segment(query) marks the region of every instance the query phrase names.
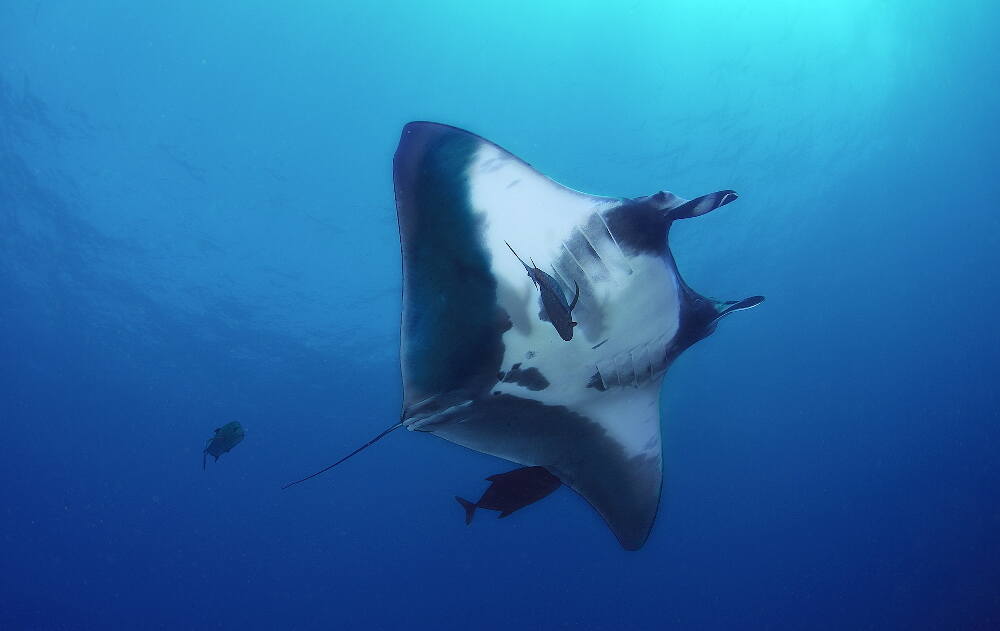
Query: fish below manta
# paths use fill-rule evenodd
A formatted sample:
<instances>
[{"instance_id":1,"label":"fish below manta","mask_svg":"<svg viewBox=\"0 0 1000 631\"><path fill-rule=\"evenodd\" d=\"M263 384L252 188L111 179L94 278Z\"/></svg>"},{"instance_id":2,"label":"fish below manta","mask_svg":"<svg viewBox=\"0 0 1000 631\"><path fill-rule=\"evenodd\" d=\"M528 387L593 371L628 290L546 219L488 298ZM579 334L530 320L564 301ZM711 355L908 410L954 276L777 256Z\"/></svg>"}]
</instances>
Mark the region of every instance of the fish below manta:
<instances>
[{"instance_id":1,"label":"fish below manta","mask_svg":"<svg viewBox=\"0 0 1000 631\"><path fill-rule=\"evenodd\" d=\"M660 502L662 471L660 392L665 374L680 354L715 331L722 318L761 304L763 296L718 301L692 290L679 273L668 239L672 223L705 215L739 198L728 188L688 200L666 190L635 198L593 196L559 185L498 145L465 130L430 122L412 122L404 127L392 166L403 266L403 289L400 348L403 394L401 420L337 462L286 487L310 479L346 460L398 428L429 433L459 445L531 468L540 467L584 498L601 515L624 549L637 551L648 539ZM528 491L511 473L495 476L496 492L508 499ZM530 254L531 268L512 249ZM488 508L490 488L476 506Z\"/></svg>"},{"instance_id":2,"label":"fish below manta","mask_svg":"<svg viewBox=\"0 0 1000 631\"><path fill-rule=\"evenodd\" d=\"M454 498L466 511L465 524L470 525L476 508L500 511L498 518L504 518L514 512L546 497L560 487L562 482L543 467L534 466L521 468L501 474L491 475L485 479L491 483L478 502L474 503L458 496Z\"/></svg>"}]
</instances>

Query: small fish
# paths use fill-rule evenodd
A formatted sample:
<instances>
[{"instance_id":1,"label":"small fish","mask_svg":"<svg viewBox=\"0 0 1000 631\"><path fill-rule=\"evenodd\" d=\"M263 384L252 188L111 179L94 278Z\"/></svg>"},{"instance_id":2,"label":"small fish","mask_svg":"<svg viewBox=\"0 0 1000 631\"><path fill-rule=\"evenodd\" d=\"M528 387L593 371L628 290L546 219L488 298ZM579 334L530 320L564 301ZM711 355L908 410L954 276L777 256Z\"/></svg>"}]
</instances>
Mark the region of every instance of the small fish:
<instances>
[{"instance_id":1,"label":"small fish","mask_svg":"<svg viewBox=\"0 0 1000 631\"><path fill-rule=\"evenodd\" d=\"M212 455L216 462L223 453L228 452L243 440L245 433L240 423L234 421L227 424L214 430L214 436L209 439L203 452L203 470L206 466L207 455Z\"/></svg>"},{"instance_id":2,"label":"small fish","mask_svg":"<svg viewBox=\"0 0 1000 631\"><path fill-rule=\"evenodd\" d=\"M486 480L492 483L486 490L478 502L474 503L457 496L455 498L466 511L465 523L470 525L476 508L499 511L502 518L549 495L561 485L561 481L544 467L532 466L490 476Z\"/></svg>"},{"instance_id":3,"label":"small fish","mask_svg":"<svg viewBox=\"0 0 1000 631\"><path fill-rule=\"evenodd\" d=\"M544 312L562 339L569 342L573 336L573 329L578 323L573 321L571 312L577 305L580 295L579 285L574 280L575 288L575 294L571 303L567 301L558 282L551 276L532 263L532 268L528 266L505 240L507 246L526 270L530 278L540 292Z\"/></svg>"}]
</instances>

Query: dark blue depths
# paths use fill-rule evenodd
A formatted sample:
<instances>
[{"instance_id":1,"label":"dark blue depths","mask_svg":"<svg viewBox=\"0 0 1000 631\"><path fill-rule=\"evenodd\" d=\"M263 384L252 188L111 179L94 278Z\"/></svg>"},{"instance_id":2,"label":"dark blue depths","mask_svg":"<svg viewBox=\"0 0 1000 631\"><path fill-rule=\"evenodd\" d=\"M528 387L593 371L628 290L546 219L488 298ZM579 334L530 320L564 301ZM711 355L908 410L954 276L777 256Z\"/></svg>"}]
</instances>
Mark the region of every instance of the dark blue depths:
<instances>
[{"instance_id":1,"label":"dark blue depths","mask_svg":"<svg viewBox=\"0 0 1000 631\"><path fill-rule=\"evenodd\" d=\"M1000 628L1000 536L997 373L998 249L996 10L987 3L834 2L635 3L625 8L599 3L359 3L21 2L0 5L0 627L4 629L363 629L944 628ZM500 522L485 511L467 528L453 496L479 497L489 476L514 467L424 435L397 432L335 471L283 492L279 486L330 462L399 419L399 250L390 163L402 125L417 118L466 127L502 145L566 185L595 194L641 196L666 188L686 197L731 187L741 199L707 216L677 223L669 236L679 269L694 290L720 300L763 293L766 304L724 322L674 364L664 386L664 493L653 535L641 552L624 553L594 511L566 488ZM244 441L202 471L201 452L213 429L235 419L247 430Z\"/></svg>"}]
</instances>

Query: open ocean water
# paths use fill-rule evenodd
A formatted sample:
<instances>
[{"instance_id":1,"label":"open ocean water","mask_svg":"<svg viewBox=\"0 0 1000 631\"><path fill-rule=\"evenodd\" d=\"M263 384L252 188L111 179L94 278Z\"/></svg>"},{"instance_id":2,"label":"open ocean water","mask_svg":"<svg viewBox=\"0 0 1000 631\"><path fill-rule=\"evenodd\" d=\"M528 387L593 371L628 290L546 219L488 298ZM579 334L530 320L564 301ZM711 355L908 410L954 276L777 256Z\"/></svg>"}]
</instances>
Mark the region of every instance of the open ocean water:
<instances>
[{"instance_id":1,"label":"open ocean water","mask_svg":"<svg viewBox=\"0 0 1000 631\"><path fill-rule=\"evenodd\" d=\"M999 5L994 2L815 1L445 2L1 0L0 25L0 629L1000 629L1000 344ZM494 141L567 186L595 194L635 197L666 189L687 197L732 187L740 201L671 230L672 249L690 286L726 300L763 293L765 304L727 319L672 366L663 387L663 495L656 524L643 550L624 552L594 509L567 487L503 521L483 511L469 528L452 496L479 497L486 477L514 466L422 433L399 431L324 476L283 492L280 485L332 462L400 418L400 253L390 166L401 128L413 119L461 126ZM235 419L246 428L246 440L203 471L202 450L213 429Z\"/></svg>"}]
</instances>

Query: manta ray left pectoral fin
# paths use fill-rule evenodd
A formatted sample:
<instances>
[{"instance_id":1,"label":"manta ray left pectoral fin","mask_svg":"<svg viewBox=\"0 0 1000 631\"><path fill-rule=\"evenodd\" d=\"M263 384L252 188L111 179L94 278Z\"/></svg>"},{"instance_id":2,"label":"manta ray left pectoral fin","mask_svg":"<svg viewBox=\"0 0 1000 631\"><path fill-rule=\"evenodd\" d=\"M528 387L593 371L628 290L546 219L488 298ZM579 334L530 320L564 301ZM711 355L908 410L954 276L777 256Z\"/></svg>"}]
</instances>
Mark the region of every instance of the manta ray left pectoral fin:
<instances>
[{"instance_id":1,"label":"manta ray left pectoral fin","mask_svg":"<svg viewBox=\"0 0 1000 631\"><path fill-rule=\"evenodd\" d=\"M578 283L574 280L575 290L575 294L568 308L569 311L572 311L576 306L579 300L580 294L580 288ZM576 325L576 321L571 324Z\"/></svg>"},{"instance_id":2,"label":"manta ray left pectoral fin","mask_svg":"<svg viewBox=\"0 0 1000 631\"><path fill-rule=\"evenodd\" d=\"M548 230L548 223L571 224L616 201L581 194L556 184L495 144L464 130L429 122L415 122L405 125L394 160L394 179L403 268L403 296L400 346L405 408L446 392L482 393L494 384L504 353L503 335L512 325L509 312L501 303L504 283L519 286L523 269L537 286L537 274L520 255L533 253L532 241L519 235L525 226Z\"/></svg>"}]
</instances>

